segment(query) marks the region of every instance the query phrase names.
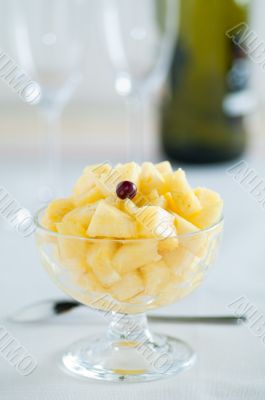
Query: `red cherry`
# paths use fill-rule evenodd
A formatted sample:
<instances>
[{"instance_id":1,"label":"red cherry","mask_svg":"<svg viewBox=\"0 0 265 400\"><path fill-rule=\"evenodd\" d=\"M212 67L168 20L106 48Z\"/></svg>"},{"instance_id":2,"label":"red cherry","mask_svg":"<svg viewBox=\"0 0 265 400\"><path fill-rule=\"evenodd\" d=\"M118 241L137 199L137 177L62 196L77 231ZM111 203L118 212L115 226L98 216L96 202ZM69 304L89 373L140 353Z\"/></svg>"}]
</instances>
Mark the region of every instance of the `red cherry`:
<instances>
[{"instance_id":1,"label":"red cherry","mask_svg":"<svg viewBox=\"0 0 265 400\"><path fill-rule=\"evenodd\" d=\"M116 188L116 192L117 196L121 199L125 199L127 198L131 199L136 196L137 190L136 186L133 182L127 181L123 181L119 183Z\"/></svg>"}]
</instances>

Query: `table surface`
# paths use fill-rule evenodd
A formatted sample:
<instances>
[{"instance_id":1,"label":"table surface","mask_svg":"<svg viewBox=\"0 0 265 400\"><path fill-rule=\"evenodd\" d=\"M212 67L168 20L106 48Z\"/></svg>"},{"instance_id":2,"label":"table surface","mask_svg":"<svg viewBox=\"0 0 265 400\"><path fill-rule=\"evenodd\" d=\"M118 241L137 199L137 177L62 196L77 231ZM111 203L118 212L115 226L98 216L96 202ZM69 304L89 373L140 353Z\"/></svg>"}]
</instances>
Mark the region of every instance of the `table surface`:
<instances>
[{"instance_id":1,"label":"table surface","mask_svg":"<svg viewBox=\"0 0 265 400\"><path fill-rule=\"evenodd\" d=\"M171 378L150 383L118 384L79 380L65 374L59 367L59 355L70 343L91 333L103 331L106 327L106 322L97 314L89 311L84 315L70 315L48 323L38 324L21 324L8 322L5 317L24 305L44 299L63 297L62 293L51 282L40 265L33 237L23 238L2 223L0 227L1 248L0 311L0 328L4 328L36 358L38 365L34 372L28 376L22 376L0 355L0 400L30 400L115 399L132 399L145 398L154 400L159 399L230 399L236 400L265 399L265 343L253 327L244 325L238 326L216 326L152 323L151 328L159 332L164 332L188 341L196 351L198 356L196 364L189 370ZM265 248L264 243L265 211L243 186L234 181L226 170L233 164L226 164L222 166L187 168L189 178L194 186L201 185L210 187L220 192L225 202L225 232L218 260L205 282L194 294L178 303L160 310L159 313L180 315L233 313L228 306L240 297L245 297L257 310L262 319L265 314L265 295L264 291L265 273ZM0 182L23 205L31 208L36 206L32 195L36 190L37 175L33 160L0 160ZM68 188L79 174L84 163L77 162L70 165L64 170ZM250 167L255 169L260 178L265 178L265 164L262 158L256 157L247 160Z\"/></svg>"}]
</instances>

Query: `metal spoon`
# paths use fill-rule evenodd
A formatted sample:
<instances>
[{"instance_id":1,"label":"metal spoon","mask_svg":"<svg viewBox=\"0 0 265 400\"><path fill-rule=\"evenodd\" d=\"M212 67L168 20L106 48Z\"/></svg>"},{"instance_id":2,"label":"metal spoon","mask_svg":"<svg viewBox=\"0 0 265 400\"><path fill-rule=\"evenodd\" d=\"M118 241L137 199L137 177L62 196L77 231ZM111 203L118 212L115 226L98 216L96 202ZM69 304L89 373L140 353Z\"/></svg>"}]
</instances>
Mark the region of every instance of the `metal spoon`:
<instances>
[{"instance_id":1,"label":"metal spoon","mask_svg":"<svg viewBox=\"0 0 265 400\"><path fill-rule=\"evenodd\" d=\"M7 319L13 322L19 322L24 323L31 322L45 322L53 317L68 313L77 308L84 305L74 300L43 300L43 301L32 304L21 309ZM217 316L170 316L148 315L148 319L153 322L180 323L192 323L215 324L224 324L237 325L247 320L244 315L238 316L229 315Z\"/></svg>"}]
</instances>

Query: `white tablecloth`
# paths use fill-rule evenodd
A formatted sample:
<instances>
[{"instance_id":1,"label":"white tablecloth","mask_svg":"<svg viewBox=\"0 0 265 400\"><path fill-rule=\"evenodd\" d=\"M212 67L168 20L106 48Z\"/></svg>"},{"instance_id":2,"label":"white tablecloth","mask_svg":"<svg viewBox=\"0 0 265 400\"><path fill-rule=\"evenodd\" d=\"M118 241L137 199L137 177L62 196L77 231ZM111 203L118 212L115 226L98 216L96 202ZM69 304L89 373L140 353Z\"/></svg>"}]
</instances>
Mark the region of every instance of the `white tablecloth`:
<instances>
[{"instance_id":1,"label":"white tablecloth","mask_svg":"<svg viewBox=\"0 0 265 400\"><path fill-rule=\"evenodd\" d=\"M72 315L46 324L36 324L26 325L7 322L4 318L23 305L43 299L64 296L50 281L41 267L32 237L25 239L1 225L0 232L1 254L0 303L0 325L5 327L37 360L38 366L30 376L22 376L0 355L0 400L44 400L127 399L159 399L204 400L213 399L240 400L265 399L265 346L248 326L221 326L152 324L153 330L174 335L189 342L196 351L199 358L194 367L187 371L168 379L149 383L125 384L115 384L80 380L67 375L59 367L60 353L72 342L88 334L103 331L106 327L106 322L89 310L84 317ZM265 212L249 194L225 172L229 165L208 169L204 167L188 168L189 176L193 184L208 186L219 191L225 200L225 233L218 261L203 286L188 298L159 312L171 314L227 314L231 312L227 306L241 296L246 296L260 312L265 314L265 248L264 244ZM37 181L34 164L24 160L12 162L2 161L0 165L0 181L23 205L31 207ZM81 169L81 164L69 166L65 171L69 187ZM265 165L262 160L249 160L250 166L255 168L261 177L265 177Z\"/></svg>"}]
</instances>

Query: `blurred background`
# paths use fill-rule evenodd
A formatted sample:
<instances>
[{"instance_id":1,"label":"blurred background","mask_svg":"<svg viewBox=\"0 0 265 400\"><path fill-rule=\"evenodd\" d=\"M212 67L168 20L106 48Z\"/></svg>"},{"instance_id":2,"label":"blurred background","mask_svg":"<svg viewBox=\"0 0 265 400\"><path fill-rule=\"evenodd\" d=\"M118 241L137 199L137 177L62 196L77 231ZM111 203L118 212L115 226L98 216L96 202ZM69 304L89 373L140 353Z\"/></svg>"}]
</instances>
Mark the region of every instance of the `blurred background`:
<instances>
[{"instance_id":1,"label":"blurred background","mask_svg":"<svg viewBox=\"0 0 265 400\"><path fill-rule=\"evenodd\" d=\"M109 51L103 24L103 10L105 6L103 1L90 0L78 5L82 7L83 29L81 43L84 49L79 66L83 78L65 103L62 112L62 130L61 142L63 158L68 161L84 159L88 163L104 159L119 160L124 160L124 149L126 145L127 115L126 102L124 97L120 96L115 87L117 72ZM1 160L15 158L19 161L38 158L41 141L41 131L46 128L39 115L38 105L31 106L26 103L3 82L0 82L0 148ZM19 12L20 5L25 4L24 12L30 23L29 35L36 38L39 33L39 27L37 22L40 17L40 7L45 8L49 15L56 13L56 8L47 1L40 5L32 7L29 1L19 2L1 0L1 6L4 11L1 15L1 41L0 48L12 57L31 78L32 69L28 61L23 63L15 48L15 40L20 48L20 52L25 52L24 57L28 57L29 46L21 44L26 41L27 31L19 19L15 17L11 5ZM265 91L265 71L257 64L251 61L251 83L257 102L257 106L254 113L249 116L249 150L256 146L259 152L263 152L265 140L263 132L264 121ZM163 85L159 89L153 92L145 109L145 159L157 159L164 158L160 144L161 131L158 121L159 115L157 106L163 99ZM262 0L252 0L249 19L261 42L265 40L265 32L263 20L265 5ZM37 55L32 47L34 62L38 64L38 68L44 68L47 61ZM63 17L58 14L57 18L60 22ZM240 5L248 2L237 0ZM56 73L52 80L59 79ZM140 2L136 1L137 7L141 7ZM65 51L67 47L66 40L64 44ZM195 5L196 1L188 2ZM65 58L64 63L70 62ZM44 82L40 79L40 86ZM130 6L127 11L130 15ZM216 13L220 11L217 6Z\"/></svg>"}]
</instances>

